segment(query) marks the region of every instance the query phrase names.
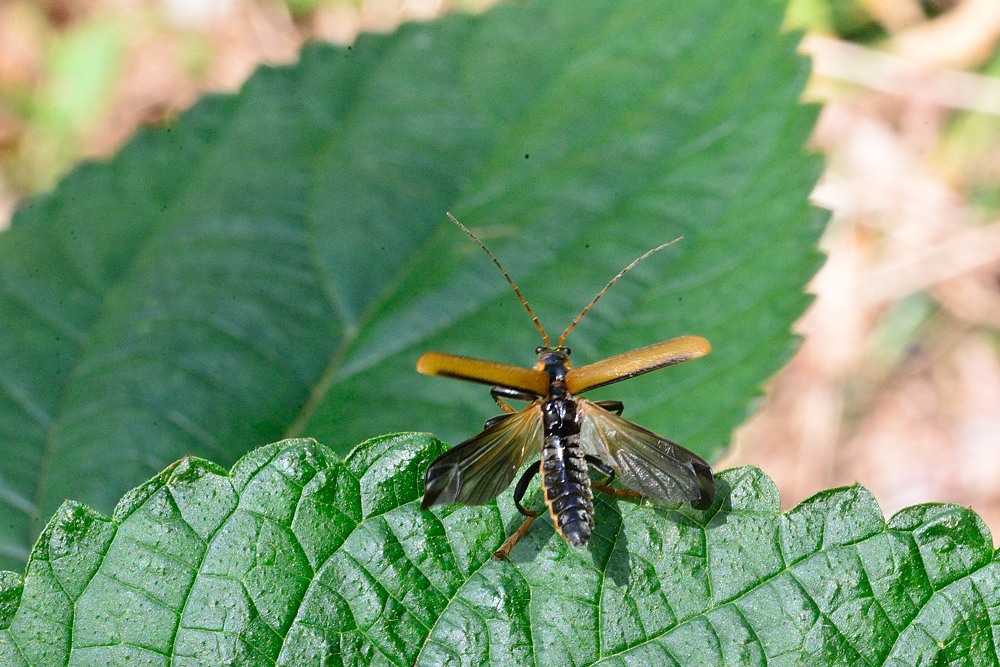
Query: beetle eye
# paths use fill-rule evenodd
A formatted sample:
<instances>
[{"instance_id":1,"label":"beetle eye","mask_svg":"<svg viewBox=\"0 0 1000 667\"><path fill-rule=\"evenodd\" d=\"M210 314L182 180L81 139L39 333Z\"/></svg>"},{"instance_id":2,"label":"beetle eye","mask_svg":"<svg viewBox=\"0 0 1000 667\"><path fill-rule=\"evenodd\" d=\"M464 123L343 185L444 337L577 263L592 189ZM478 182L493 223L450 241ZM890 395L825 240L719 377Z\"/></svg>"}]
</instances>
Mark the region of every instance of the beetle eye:
<instances>
[{"instance_id":1,"label":"beetle eye","mask_svg":"<svg viewBox=\"0 0 1000 667\"><path fill-rule=\"evenodd\" d=\"M561 347L560 350L568 357L571 353L571 349L568 347Z\"/></svg>"},{"instance_id":2,"label":"beetle eye","mask_svg":"<svg viewBox=\"0 0 1000 667\"><path fill-rule=\"evenodd\" d=\"M544 350L545 348L542 346L537 346L535 349L535 354L537 355L541 354Z\"/></svg>"}]
</instances>

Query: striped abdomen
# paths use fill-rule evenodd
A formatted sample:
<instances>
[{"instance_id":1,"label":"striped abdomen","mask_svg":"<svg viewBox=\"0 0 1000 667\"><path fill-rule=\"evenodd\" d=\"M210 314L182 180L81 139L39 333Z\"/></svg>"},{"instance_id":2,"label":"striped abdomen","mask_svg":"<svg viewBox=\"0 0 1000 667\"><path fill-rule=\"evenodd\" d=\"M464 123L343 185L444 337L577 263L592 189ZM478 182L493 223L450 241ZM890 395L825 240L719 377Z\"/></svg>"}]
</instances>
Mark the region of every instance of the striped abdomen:
<instances>
[{"instance_id":1,"label":"striped abdomen","mask_svg":"<svg viewBox=\"0 0 1000 667\"><path fill-rule=\"evenodd\" d=\"M577 418L575 401L566 399L549 399L543 406L545 434L541 455L542 485L546 502L557 531L573 546L584 546L588 543L593 527L593 511L592 494L587 464L580 446L580 426Z\"/></svg>"}]
</instances>

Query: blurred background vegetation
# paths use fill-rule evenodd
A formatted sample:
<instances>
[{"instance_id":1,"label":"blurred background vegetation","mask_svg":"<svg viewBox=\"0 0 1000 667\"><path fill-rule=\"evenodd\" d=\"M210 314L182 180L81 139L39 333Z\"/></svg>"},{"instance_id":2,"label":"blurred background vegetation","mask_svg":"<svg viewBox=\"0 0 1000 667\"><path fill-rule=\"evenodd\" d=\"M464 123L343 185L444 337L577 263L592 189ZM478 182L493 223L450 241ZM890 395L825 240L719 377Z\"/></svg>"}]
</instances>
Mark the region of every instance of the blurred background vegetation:
<instances>
[{"instance_id":1,"label":"blurred background vegetation","mask_svg":"<svg viewBox=\"0 0 1000 667\"><path fill-rule=\"evenodd\" d=\"M1000 143L1000 3L996 0L791 0L787 27L807 31L801 50L814 60L814 73L806 99L825 104L811 147L827 155L827 171L813 198L835 213L822 244L830 259L811 286L817 301L796 327L805 340L799 353L770 384L758 414L736 433L732 450L719 465L756 464L776 480L786 508L826 487L859 482L872 489L887 514L915 502L948 501L974 507L1000 536ZM360 31L387 31L404 21L429 19L451 10L480 11L492 2L479 0L0 0L0 227L5 226L18 202L51 187L79 160L108 157L142 125L156 125L177 115L206 92L235 90L259 64L295 61L300 44L314 38L349 44Z\"/></svg>"}]
</instances>

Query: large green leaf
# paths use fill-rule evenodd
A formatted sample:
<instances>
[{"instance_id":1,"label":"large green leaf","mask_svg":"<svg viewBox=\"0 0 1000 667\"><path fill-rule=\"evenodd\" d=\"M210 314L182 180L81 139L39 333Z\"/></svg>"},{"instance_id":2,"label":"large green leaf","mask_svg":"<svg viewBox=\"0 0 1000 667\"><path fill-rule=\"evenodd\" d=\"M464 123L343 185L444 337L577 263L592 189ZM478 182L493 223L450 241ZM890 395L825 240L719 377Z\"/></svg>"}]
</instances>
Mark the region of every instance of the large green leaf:
<instances>
[{"instance_id":1,"label":"large green leaf","mask_svg":"<svg viewBox=\"0 0 1000 667\"><path fill-rule=\"evenodd\" d=\"M945 504L907 508L886 523L869 492L859 486L823 492L783 515L772 482L756 468L730 469L719 476L720 497L709 511L639 505L598 496L595 536L588 548L574 549L554 534L549 521L538 521L505 562L490 555L519 520L508 493L491 506L419 510L422 473L444 446L427 435L396 435L369 441L342 462L330 450L306 439L261 447L228 471L204 460L187 458L124 497L111 519L70 501L62 506L35 546L24 581L11 574L0 586L0 663L13 667L73 665L626 665L993 665L1000 659L993 629L1000 604L1000 570L985 523L969 509Z\"/></svg>"},{"instance_id":2,"label":"large green leaf","mask_svg":"<svg viewBox=\"0 0 1000 667\"><path fill-rule=\"evenodd\" d=\"M813 248L824 218L805 201L821 165L801 151L817 113L796 101L808 73L793 36L778 34L783 4L756 0L535 0L498 8L482 17L454 16L380 36L362 36L352 48L312 45L295 66L261 69L238 94L205 98L170 127L142 132L108 163L80 166L51 193L27 202L0 239L0 565L20 569L42 522L68 496L107 512L125 490L189 453L230 465L250 447L291 435L317 436L341 454L359 440L390 430L427 430L457 442L495 410L482 388L417 376L412 368L421 351L435 349L530 365L538 334L484 255L443 217L450 209L491 243L555 335L617 270L652 245L683 235L686 240L642 265L613 289L569 338L578 363L683 334L704 334L716 349L709 358L618 386L606 396L624 399L627 416L708 456L724 445L759 389L795 347L789 328L808 302L801 290L820 262Z\"/></svg>"}]
</instances>

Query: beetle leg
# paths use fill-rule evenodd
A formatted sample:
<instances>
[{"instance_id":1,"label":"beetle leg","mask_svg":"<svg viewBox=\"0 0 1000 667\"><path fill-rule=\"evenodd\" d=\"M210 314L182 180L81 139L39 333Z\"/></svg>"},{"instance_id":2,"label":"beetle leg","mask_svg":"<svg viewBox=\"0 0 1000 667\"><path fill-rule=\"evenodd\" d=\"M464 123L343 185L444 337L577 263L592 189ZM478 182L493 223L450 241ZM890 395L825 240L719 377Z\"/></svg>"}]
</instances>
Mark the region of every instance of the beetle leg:
<instances>
[{"instance_id":1,"label":"beetle leg","mask_svg":"<svg viewBox=\"0 0 1000 667\"><path fill-rule=\"evenodd\" d=\"M521 538L527 533L539 512L524 508L521 503L531 480L539 471L541 462L537 461L525 471L515 487L514 496L515 505L520 513L527 517L520 527L509 537L493 555L497 559L502 559L508 556L511 550Z\"/></svg>"},{"instance_id":2,"label":"beetle leg","mask_svg":"<svg viewBox=\"0 0 1000 667\"><path fill-rule=\"evenodd\" d=\"M484 422L483 431L488 430L497 424L510 417L510 413L505 413L488 419Z\"/></svg>"},{"instance_id":3,"label":"beetle leg","mask_svg":"<svg viewBox=\"0 0 1000 667\"><path fill-rule=\"evenodd\" d=\"M604 484L610 483L613 479L615 475L615 470L600 459L588 454L584 457L588 464L594 466L599 471L607 476L605 480L601 482Z\"/></svg>"},{"instance_id":4,"label":"beetle leg","mask_svg":"<svg viewBox=\"0 0 1000 667\"><path fill-rule=\"evenodd\" d=\"M490 391L491 396L500 408L506 413L513 413L517 411L502 399L505 398L529 402L534 401L537 397L533 394L512 388L499 386L493 386Z\"/></svg>"},{"instance_id":5,"label":"beetle leg","mask_svg":"<svg viewBox=\"0 0 1000 667\"><path fill-rule=\"evenodd\" d=\"M621 416L625 407L621 401L611 400L600 400L598 401L594 401L594 404L619 416Z\"/></svg>"},{"instance_id":6,"label":"beetle leg","mask_svg":"<svg viewBox=\"0 0 1000 667\"><path fill-rule=\"evenodd\" d=\"M590 455L586 455L585 460L599 471L607 476L603 479L593 484L593 488L604 493L621 498L632 499L640 499L644 497L634 490L613 488L610 486L616 475L615 470L604 462L597 458Z\"/></svg>"},{"instance_id":7,"label":"beetle leg","mask_svg":"<svg viewBox=\"0 0 1000 667\"><path fill-rule=\"evenodd\" d=\"M525 509L520 503L526 492L531 479L540 472L541 460L537 461L528 468L517 483L513 496L515 504L519 512L526 516L533 517L537 516L537 512Z\"/></svg>"}]
</instances>

